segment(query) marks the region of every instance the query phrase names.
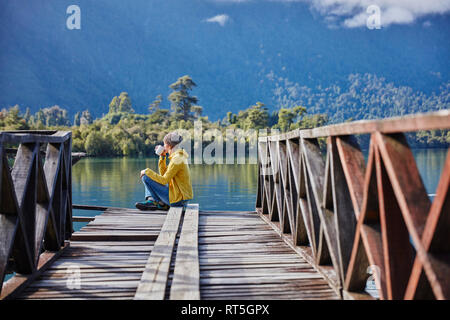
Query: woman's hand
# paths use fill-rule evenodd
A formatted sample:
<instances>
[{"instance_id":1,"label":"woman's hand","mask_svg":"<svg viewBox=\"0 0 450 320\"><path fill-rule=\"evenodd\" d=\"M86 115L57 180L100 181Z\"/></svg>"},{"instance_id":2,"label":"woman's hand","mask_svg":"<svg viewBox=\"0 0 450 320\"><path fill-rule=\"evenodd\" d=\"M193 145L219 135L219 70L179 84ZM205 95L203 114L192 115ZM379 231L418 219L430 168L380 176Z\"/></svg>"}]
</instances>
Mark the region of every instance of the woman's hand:
<instances>
[{"instance_id":1,"label":"woman's hand","mask_svg":"<svg viewBox=\"0 0 450 320\"><path fill-rule=\"evenodd\" d=\"M145 169L141 171L140 174L140 178L142 178L145 174L146 169Z\"/></svg>"},{"instance_id":2,"label":"woman's hand","mask_svg":"<svg viewBox=\"0 0 450 320\"><path fill-rule=\"evenodd\" d=\"M164 149L161 153L160 156L164 156L163 157L167 155L168 151L165 143L164 145ZM159 146L158 144L156 147L155 145L155 153L157 153L156 150Z\"/></svg>"}]
</instances>

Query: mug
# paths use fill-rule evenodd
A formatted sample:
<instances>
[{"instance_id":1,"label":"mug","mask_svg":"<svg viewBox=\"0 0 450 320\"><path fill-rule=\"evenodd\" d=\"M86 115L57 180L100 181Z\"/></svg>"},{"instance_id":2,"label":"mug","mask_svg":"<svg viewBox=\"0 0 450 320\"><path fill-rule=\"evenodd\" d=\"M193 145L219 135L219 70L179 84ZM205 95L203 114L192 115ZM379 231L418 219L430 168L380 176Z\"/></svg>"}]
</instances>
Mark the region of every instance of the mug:
<instances>
[{"instance_id":1,"label":"mug","mask_svg":"<svg viewBox=\"0 0 450 320\"><path fill-rule=\"evenodd\" d=\"M162 145L158 145L156 148L155 153L160 156L164 150L164 147Z\"/></svg>"}]
</instances>

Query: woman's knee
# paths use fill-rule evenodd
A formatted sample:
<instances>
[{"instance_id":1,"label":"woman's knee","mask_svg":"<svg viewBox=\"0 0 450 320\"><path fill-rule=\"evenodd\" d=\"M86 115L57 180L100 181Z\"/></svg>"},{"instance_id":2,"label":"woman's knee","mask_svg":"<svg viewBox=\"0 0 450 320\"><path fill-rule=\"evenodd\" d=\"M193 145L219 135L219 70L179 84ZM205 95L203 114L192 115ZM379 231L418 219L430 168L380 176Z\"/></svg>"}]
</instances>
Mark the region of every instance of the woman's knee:
<instances>
[{"instance_id":1,"label":"woman's knee","mask_svg":"<svg viewBox=\"0 0 450 320\"><path fill-rule=\"evenodd\" d=\"M141 181L144 182L145 182L151 179L146 175L144 175L141 177Z\"/></svg>"}]
</instances>

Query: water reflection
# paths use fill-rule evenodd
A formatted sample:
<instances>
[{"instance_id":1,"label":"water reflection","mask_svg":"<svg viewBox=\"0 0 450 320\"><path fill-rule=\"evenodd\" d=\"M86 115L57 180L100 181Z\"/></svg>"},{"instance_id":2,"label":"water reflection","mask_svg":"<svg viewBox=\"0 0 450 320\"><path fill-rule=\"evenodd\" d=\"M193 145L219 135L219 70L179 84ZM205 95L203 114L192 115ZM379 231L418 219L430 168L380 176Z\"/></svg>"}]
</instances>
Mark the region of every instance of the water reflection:
<instances>
[{"instance_id":1,"label":"water reflection","mask_svg":"<svg viewBox=\"0 0 450 320\"><path fill-rule=\"evenodd\" d=\"M447 149L417 149L413 151L415 159L425 187L429 194L435 194L443 167L447 153Z\"/></svg>"},{"instance_id":2,"label":"water reflection","mask_svg":"<svg viewBox=\"0 0 450 320\"><path fill-rule=\"evenodd\" d=\"M140 171L148 167L156 171L158 166L157 159L125 158L104 159L100 158L86 158L76 164L73 168L73 203L121 207L134 207L135 202L143 200L144 192L144 187L139 177ZM191 177L194 191L194 198L192 202L198 203L202 209L217 210L221 209L228 210L254 210L256 198L257 166L252 164L218 165L208 165L190 164Z\"/></svg>"},{"instance_id":3,"label":"water reflection","mask_svg":"<svg viewBox=\"0 0 450 320\"><path fill-rule=\"evenodd\" d=\"M73 204L79 204L124 207L134 207L135 202L142 200L144 195L144 187L139 178L140 170L149 167L156 171L158 166L156 158L86 158L77 163L73 168ZM198 203L203 210L254 210L256 198L257 176L257 165L251 164L236 164L232 165L220 164L210 165L190 164L191 175L194 192L194 198L192 202ZM420 150L412 150L426 189L429 194L434 194L437 186L446 156L447 149L422 149ZM90 215L94 212L79 211L73 213L77 215Z\"/></svg>"}]
</instances>

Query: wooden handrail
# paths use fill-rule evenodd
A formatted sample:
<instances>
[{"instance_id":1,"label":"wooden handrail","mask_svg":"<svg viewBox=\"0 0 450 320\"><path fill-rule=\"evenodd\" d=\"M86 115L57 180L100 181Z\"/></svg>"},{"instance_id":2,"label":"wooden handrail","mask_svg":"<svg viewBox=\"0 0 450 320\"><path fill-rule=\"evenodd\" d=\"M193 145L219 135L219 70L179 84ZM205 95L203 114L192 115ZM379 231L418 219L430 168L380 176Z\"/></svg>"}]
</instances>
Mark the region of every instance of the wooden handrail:
<instances>
[{"instance_id":1,"label":"wooden handrail","mask_svg":"<svg viewBox=\"0 0 450 320\"><path fill-rule=\"evenodd\" d=\"M71 131L0 131L0 143L21 143L19 144L28 143L62 143L71 140Z\"/></svg>"},{"instance_id":2,"label":"wooden handrail","mask_svg":"<svg viewBox=\"0 0 450 320\"><path fill-rule=\"evenodd\" d=\"M296 130L278 135L258 138L258 180L256 210L267 221L274 226L286 241L312 263L329 280L330 284L341 291L344 298L368 298L365 288L369 276L374 277L380 299L419 299L423 298L450 299L450 261L441 258L450 255L448 236L450 229L450 195L449 190L450 156L448 152L438 188L432 205L426 191L404 133L412 131L450 129L450 110L372 121L359 121L304 130ZM356 134L370 134L370 149L367 163L355 137ZM327 148L325 153L319 146L319 138L326 138Z\"/></svg>"},{"instance_id":3,"label":"wooden handrail","mask_svg":"<svg viewBox=\"0 0 450 320\"><path fill-rule=\"evenodd\" d=\"M388 134L404 132L409 132L427 130L450 129L450 110L443 110L439 111L421 114L408 115L400 117L395 117L379 120L362 120L326 126L310 129L297 129L289 132L276 135L272 135L265 137L259 137L259 141L263 142L268 141L276 141L295 138L301 138L310 139L324 137L363 134L369 134L377 132Z\"/></svg>"},{"instance_id":4,"label":"wooden handrail","mask_svg":"<svg viewBox=\"0 0 450 320\"><path fill-rule=\"evenodd\" d=\"M41 270L39 263L42 253L55 253L66 247L65 240L69 240L72 230L71 145L71 131L1 131L0 136L0 213L3 217L0 222L0 244L2 248L0 252L0 283L3 283L6 270L11 269L17 273L31 278ZM6 154L6 144L19 144L12 171L9 166ZM42 144L46 145L45 162L40 150Z\"/></svg>"}]
</instances>

